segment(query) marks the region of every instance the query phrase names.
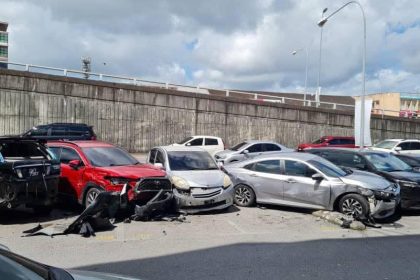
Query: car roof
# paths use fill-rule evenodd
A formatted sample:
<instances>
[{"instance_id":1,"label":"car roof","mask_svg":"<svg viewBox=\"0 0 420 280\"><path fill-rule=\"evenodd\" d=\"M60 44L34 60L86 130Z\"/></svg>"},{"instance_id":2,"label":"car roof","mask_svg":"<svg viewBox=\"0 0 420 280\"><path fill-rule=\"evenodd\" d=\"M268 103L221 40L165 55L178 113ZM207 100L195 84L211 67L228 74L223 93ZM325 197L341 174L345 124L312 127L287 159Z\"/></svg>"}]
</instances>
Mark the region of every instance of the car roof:
<instances>
[{"instance_id":1,"label":"car roof","mask_svg":"<svg viewBox=\"0 0 420 280\"><path fill-rule=\"evenodd\" d=\"M39 126L85 126L89 127L87 126L90 126L84 123L52 123L48 124L38 125Z\"/></svg>"},{"instance_id":2,"label":"car roof","mask_svg":"<svg viewBox=\"0 0 420 280\"><path fill-rule=\"evenodd\" d=\"M240 143L244 143L243 142L250 144L261 143L268 143L277 144L279 143L269 140L246 140Z\"/></svg>"},{"instance_id":3,"label":"car roof","mask_svg":"<svg viewBox=\"0 0 420 280\"><path fill-rule=\"evenodd\" d=\"M162 149L168 152L173 151L205 151L204 149L197 147L191 146L185 147L187 146L158 146L153 148L154 149Z\"/></svg>"},{"instance_id":4,"label":"car roof","mask_svg":"<svg viewBox=\"0 0 420 280\"><path fill-rule=\"evenodd\" d=\"M406 141L420 141L419 139L385 139L379 142L388 141L399 141L397 142Z\"/></svg>"},{"instance_id":5,"label":"car roof","mask_svg":"<svg viewBox=\"0 0 420 280\"><path fill-rule=\"evenodd\" d=\"M217 138L221 139L222 138L217 136L203 135L193 135L189 137L194 137L194 138L198 137L211 138Z\"/></svg>"},{"instance_id":6,"label":"car roof","mask_svg":"<svg viewBox=\"0 0 420 280\"><path fill-rule=\"evenodd\" d=\"M295 159L307 161L315 158L320 158L316 155L308 153L296 152L282 152L280 153L273 154L267 155L263 155L255 157L249 160L249 161L267 159Z\"/></svg>"},{"instance_id":7,"label":"car roof","mask_svg":"<svg viewBox=\"0 0 420 280\"><path fill-rule=\"evenodd\" d=\"M314 148L306 150L310 153L312 151L342 151L355 153L360 154L390 154L389 152L381 151L376 150L367 148L362 149L354 148L350 148L332 147L327 147L323 148Z\"/></svg>"},{"instance_id":8,"label":"car roof","mask_svg":"<svg viewBox=\"0 0 420 280\"><path fill-rule=\"evenodd\" d=\"M64 144L77 146L82 148L101 147L115 147L115 146L107 142L100 141L94 140L84 140L68 141L65 140L61 141L48 141L47 144L51 146L57 145L58 146L59 146Z\"/></svg>"}]
</instances>

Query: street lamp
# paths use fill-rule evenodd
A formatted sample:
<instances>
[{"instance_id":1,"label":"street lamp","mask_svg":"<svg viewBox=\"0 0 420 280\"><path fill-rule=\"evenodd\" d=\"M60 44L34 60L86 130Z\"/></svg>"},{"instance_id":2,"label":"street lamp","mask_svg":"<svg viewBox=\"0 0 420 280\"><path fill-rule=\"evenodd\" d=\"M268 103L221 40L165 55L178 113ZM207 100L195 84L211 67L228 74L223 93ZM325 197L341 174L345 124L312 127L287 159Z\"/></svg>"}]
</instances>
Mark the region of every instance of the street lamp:
<instances>
[{"instance_id":1,"label":"street lamp","mask_svg":"<svg viewBox=\"0 0 420 280\"><path fill-rule=\"evenodd\" d=\"M319 54L319 67L317 85L316 99L316 105L318 108L319 104L319 100L321 93L320 79L321 73L321 67L322 49L322 40L323 30L321 25L320 37L320 41ZM328 8L324 8L321 15L322 20L324 18L324 14L327 12Z\"/></svg>"},{"instance_id":2,"label":"street lamp","mask_svg":"<svg viewBox=\"0 0 420 280\"><path fill-rule=\"evenodd\" d=\"M309 56L308 49L309 48L305 47L306 57L305 75L304 95L304 101L303 105L306 106L306 102L307 88L308 70L308 58ZM302 48L300 49L294 50L292 53L292 55L296 55L298 52L303 50Z\"/></svg>"},{"instance_id":3,"label":"street lamp","mask_svg":"<svg viewBox=\"0 0 420 280\"><path fill-rule=\"evenodd\" d=\"M363 149L364 145L364 138L365 116L365 75L366 53L366 21L364 9L358 1L350 1L342 6L338 9L326 17L322 16L321 20L318 22L318 26L321 27L321 41L322 39L322 28L330 18L340 11L345 7L351 4L356 4L360 9L362 13L363 19L363 50L362 73L362 84L361 107L361 123L360 130L361 128L360 135L360 148Z\"/></svg>"}]
</instances>

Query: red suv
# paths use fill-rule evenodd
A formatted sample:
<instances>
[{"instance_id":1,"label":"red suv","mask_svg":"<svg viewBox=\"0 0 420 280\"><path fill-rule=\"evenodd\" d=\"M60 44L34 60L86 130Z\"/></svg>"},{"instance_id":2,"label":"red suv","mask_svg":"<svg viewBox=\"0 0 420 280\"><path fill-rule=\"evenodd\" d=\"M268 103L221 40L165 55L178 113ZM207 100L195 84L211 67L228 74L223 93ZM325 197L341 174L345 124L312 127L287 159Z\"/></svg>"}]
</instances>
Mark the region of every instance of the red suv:
<instances>
[{"instance_id":1,"label":"red suv","mask_svg":"<svg viewBox=\"0 0 420 280\"><path fill-rule=\"evenodd\" d=\"M122 191L124 185L128 183L130 187L128 194L129 201L138 201L149 199L158 191L162 189L171 190L171 182L166 176L165 171L148 164L142 164L124 150L106 142L94 141L55 141L53 142L48 142L48 146L60 161L61 165L61 174L58 188L60 194L70 196L77 199L79 203L86 207L91 204L99 193L103 191L118 192Z\"/></svg>"},{"instance_id":2,"label":"red suv","mask_svg":"<svg viewBox=\"0 0 420 280\"><path fill-rule=\"evenodd\" d=\"M324 136L319 139L311 143L304 143L299 145L298 147L298 151L302 151L309 148L331 147L339 147L352 148L356 148L355 144L355 140L354 137L331 136L330 136Z\"/></svg>"}]
</instances>

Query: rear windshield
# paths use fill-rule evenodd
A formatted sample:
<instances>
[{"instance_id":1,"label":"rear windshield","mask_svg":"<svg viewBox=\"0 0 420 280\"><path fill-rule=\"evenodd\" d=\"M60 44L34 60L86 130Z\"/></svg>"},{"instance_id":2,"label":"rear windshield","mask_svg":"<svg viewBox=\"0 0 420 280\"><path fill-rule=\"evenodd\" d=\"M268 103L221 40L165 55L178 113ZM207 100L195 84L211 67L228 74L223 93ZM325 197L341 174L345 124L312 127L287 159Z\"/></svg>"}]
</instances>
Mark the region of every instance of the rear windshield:
<instances>
[{"instance_id":1,"label":"rear windshield","mask_svg":"<svg viewBox=\"0 0 420 280\"><path fill-rule=\"evenodd\" d=\"M244 142L240 143L231 148L230 149L230 150L235 151L237 151L241 148L247 144L247 142Z\"/></svg>"},{"instance_id":2,"label":"rear windshield","mask_svg":"<svg viewBox=\"0 0 420 280\"><path fill-rule=\"evenodd\" d=\"M37 143L33 142L22 142L16 141L18 142L5 142L0 144L0 152L2 157L4 161L22 160L29 159L46 159L51 160L52 156L41 146Z\"/></svg>"}]
</instances>

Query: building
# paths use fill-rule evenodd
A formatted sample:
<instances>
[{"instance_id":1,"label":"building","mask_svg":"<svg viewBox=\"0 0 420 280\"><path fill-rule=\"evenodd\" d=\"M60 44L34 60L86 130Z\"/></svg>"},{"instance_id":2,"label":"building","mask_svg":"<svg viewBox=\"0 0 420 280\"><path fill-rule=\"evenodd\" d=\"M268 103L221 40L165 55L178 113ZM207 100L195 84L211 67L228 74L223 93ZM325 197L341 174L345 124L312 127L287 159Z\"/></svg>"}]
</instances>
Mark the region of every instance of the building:
<instances>
[{"instance_id":1,"label":"building","mask_svg":"<svg viewBox=\"0 0 420 280\"><path fill-rule=\"evenodd\" d=\"M0 68L7 68L7 64L1 62L7 62L8 60L8 33L7 31L8 27L8 23L0 21Z\"/></svg>"},{"instance_id":2,"label":"building","mask_svg":"<svg viewBox=\"0 0 420 280\"><path fill-rule=\"evenodd\" d=\"M392 93L380 93L372 94L365 97L368 99L372 99L372 113L376 114L400 117L417 117L419 111L420 99L420 93L407 93L396 92Z\"/></svg>"}]
</instances>

